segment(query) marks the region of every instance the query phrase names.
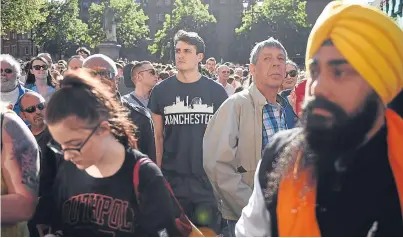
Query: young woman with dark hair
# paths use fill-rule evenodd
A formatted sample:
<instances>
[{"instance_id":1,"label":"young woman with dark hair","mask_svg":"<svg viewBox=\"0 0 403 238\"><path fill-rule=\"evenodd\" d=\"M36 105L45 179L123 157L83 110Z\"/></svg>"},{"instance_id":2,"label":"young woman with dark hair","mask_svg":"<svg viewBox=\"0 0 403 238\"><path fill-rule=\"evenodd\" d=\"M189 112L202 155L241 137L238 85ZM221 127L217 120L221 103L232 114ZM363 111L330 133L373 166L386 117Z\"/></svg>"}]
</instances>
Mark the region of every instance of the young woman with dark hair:
<instances>
[{"instance_id":1,"label":"young woman with dark hair","mask_svg":"<svg viewBox=\"0 0 403 238\"><path fill-rule=\"evenodd\" d=\"M45 118L50 132L57 143L52 143L48 145L53 151L64 156L64 162L59 166L58 171L54 184L54 190L39 202L41 224L45 224L51 227L53 231L61 231L64 236L159 236L164 233L173 236L181 236L180 232L176 229L174 203L168 189L165 185L163 176L159 168L154 163L142 164L139 169L139 180L138 191L140 195L136 196L134 185L134 169L137 161L146 156L138 152L134 132L136 128L128 119L128 113L108 87L82 68L76 71L67 73L60 84L60 89L54 93L48 104ZM53 211L54 216L45 216L49 211Z\"/></svg>"},{"instance_id":2,"label":"young woman with dark hair","mask_svg":"<svg viewBox=\"0 0 403 238\"><path fill-rule=\"evenodd\" d=\"M56 83L55 80L52 76L50 70L51 66L45 58L41 57L35 57L29 62L30 68L28 72L26 81L25 86L26 88L34 91L40 94L48 101L51 95L55 91L55 87Z\"/></svg>"}]
</instances>

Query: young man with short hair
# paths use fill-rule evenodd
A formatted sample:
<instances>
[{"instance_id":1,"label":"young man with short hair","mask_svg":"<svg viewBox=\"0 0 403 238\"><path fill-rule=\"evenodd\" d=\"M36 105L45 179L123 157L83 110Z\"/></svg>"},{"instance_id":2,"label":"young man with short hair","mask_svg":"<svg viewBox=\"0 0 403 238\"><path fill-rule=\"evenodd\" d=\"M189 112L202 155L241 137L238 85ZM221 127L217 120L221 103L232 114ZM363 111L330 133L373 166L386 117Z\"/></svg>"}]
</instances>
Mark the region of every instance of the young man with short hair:
<instances>
[{"instance_id":1,"label":"young man with short hair","mask_svg":"<svg viewBox=\"0 0 403 238\"><path fill-rule=\"evenodd\" d=\"M153 65L148 61L142 61L137 63L132 67L131 74L131 78L135 87L134 91L122 97L129 102L142 107L148 109L148 105L150 93L151 90L158 81L158 76L156 71Z\"/></svg>"},{"instance_id":2,"label":"young man with short hair","mask_svg":"<svg viewBox=\"0 0 403 238\"><path fill-rule=\"evenodd\" d=\"M196 33L192 32L179 31L174 38L176 67L178 71L177 75L164 80L153 88L149 102L155 127L157 162L171 185L176 196L190 219L198 226L207 226L213 229L218 233L220 229L219 225L220 216L218 215L217 202L214 196L213 190L203 168L202 155L202 148L203 136L208 123L222 103L226 100L227 94L222 86L200 74L198 67L204 56L205 46L203 39Z\"/></svg>"}]
</instances>

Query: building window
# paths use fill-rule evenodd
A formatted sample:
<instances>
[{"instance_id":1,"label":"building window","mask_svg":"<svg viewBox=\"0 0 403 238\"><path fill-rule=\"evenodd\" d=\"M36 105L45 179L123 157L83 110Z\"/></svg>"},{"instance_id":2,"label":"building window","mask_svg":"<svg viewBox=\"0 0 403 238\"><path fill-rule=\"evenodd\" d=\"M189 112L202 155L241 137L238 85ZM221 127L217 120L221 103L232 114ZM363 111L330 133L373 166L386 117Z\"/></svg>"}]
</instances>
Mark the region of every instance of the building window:
<instances>
[{"instance_id":1,"label":"building window","mask_svg":"<svg viewBox=\"0 0 403 238\"><path fill-rule=\"evenodd\" d=\"M171 6L171 0L165 0L165 5L167 6Z\"/></svg>"},{"instance_id":2,"label":"building window","mask_svg":"<svg viewBox=\"0 0 403 238\"><path fill-rule=\"evenodd\" d=\"M156 14L157 22L159 24L163 23L164 21L164 14L162 13L158 13L160 14Z\"/></svg>"},{"instance_id":3,"label":"building window","mask_svg":"<svg viewBox=\"0 0 403 238\"><path fill-rule=\"evenodd\" d=\"M25 46L24 53L25 51L25 55L29 55L29 47L27 46Z\"/></svg>"},{"instance_id":4,"label":"building window","mask_svg":"<svg viewBox=\"0 0 403 238\"><path fill-rule=\"evenodd\" d=\"M4 50L3 48L4 52L4 54L9 54L10 52L9 50L9 46L4 46Z\"/></svg>"},{"instance_id":5,"label":"building window","mask_svg":"<svg viewBox=\"0 0 403 238\"><path fill-rule=\"evenodd\" d=\"M158 7L164 6L163 5L163 1L165 0L157 0L156 5Z\"/></svg>"},{"instance_id":6,"label":"building window","mask_svg":"<svg viewBox=\"0 0 403 238\"><path fill-rule=\"evenodd\" d=\"M24 40L25 40L26 36L26 34L21 34L21 39Z\"/></svg>"},{"instance_id":7,"label":"building window","mask_svg":"<svg viewBox=\"0 0 403 238\"><path fill-rule=\"evenodd\" d=\"M15 56L17 53L17 46L16 45L12 45L11 48L11 55Z\"/></svg>"},{"instance_id":8,"label":"building window","mask_svg":"<svg viewBox=\"0 0 403 238\"><path fill-rule=\"evenodd\" d=\"M31 32L28 32L27 35L27 39L31 39Z\"/></svg>"},{"instance_id":9,"label":"building window","mask_svg":"<svg viewBox=\"0 0 403 238\"><path fill-rule=\"evenodd\" d=\"M12 39L17 39L17 34L14 32L12 32Z\"/></svg>"}]
</instances>

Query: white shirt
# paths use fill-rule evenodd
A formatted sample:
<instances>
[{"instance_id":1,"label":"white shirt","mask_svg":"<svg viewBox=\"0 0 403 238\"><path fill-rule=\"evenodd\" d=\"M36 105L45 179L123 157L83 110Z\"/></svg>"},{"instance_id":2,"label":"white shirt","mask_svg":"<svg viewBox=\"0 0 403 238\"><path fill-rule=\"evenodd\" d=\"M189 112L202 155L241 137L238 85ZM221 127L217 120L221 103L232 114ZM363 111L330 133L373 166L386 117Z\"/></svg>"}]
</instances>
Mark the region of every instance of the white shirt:
<instances>
[{"instance_id":1,"label":"white shirt","mask_svg":"<svg viewBox=\"0 0 403 238\"><path fill-rule=\"evenodd\" d=\"M257 167L254 178L254 185L253 192L249 200L248 205L243 208L241 216L236 225L235 229L235 233L236 237L266 237L271 236L271 224L270 215L267 209L266 205L262 191L259 181L259 172L261 161L260 159Z\"/></svg>"},{"instance_id":2,"label":"white shirt","mask_svg":"<svg viewBox=\"0 0 403 238\"><path fill-rule=\"evenodd\" d=\"M10 104L14 106L17 102L19 97L19 89L17 86L15 89L9 92L1 92L1 100L2 102L7 104L8 105Z\"/></svg>"},{"instance_id":3,"label":"white shirt","mask_svg":"<svg viewBox=\"0 0 403 238\"><path fill-rule=\"evenodd\" d=\"M227 93L228 97L234 94L235 93L235 89L232 85L227 83L225 86L221 84L224 88Z\"/></svg>"}]
</instances>

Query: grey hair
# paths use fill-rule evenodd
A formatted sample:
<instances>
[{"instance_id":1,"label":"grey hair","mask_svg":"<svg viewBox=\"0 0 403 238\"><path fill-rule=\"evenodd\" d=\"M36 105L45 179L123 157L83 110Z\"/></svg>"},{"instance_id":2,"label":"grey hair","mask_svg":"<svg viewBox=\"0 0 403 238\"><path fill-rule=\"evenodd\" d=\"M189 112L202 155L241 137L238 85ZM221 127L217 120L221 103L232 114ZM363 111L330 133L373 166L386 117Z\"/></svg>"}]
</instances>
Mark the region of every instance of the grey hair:
<instances>
[{"instance_id":1,"label":"grey hair","mask_svg":"<svg viewBox=\"0 0 403 238\"><path fill-rule=\"evenodd\" d=\"M297 71L298 72L299 72L299 68L297 64L293 61L289 59L286 61L287 66L288 65L291 65L295 67Z\"/></svg>"},{"instance_id":2,"label":"grey hair","mask_svg":"<svg viewBox=\"0 0 403 238\"><path fill-rule=\"evenodd\" d=\"M90 61L97 59L97 60L101 60L105 62L109 65L109 69L110 69L112 73L114 73L115 77L118 73L118 71L115 62L109 57L103 54L95 54L86 58L83 63L83 67L86 67Z\"/></svg>"},{"instance_id":3,"label":"grey hair","mask_svg":"<svg viewBox=\"0 0 403 238\"><path fill-rule=\"evenodd\" d=\"M21 66L19 62L12 56L8 54L1 54L0 57L0 61L5 61L11 65L14 69L16 73L17 79L21 76Z\"/></svg>"},{"instance_id":4,"label":"grey hair","mask_svg":"<svg viewBox=\"0 0 403 238\"><path fill-rule=\"evenodd\" d=\"M283 51L285 55L286 59L288 59L288 55L286 50L279 40L277 40L272 37L270 37L270 38L264 41L257 43L252 50L250 56L250 63L252 64L256 64L257 62L258 56L263 49L266 48L277 48L283 50Z\"/></svg>"}]
</instances>

